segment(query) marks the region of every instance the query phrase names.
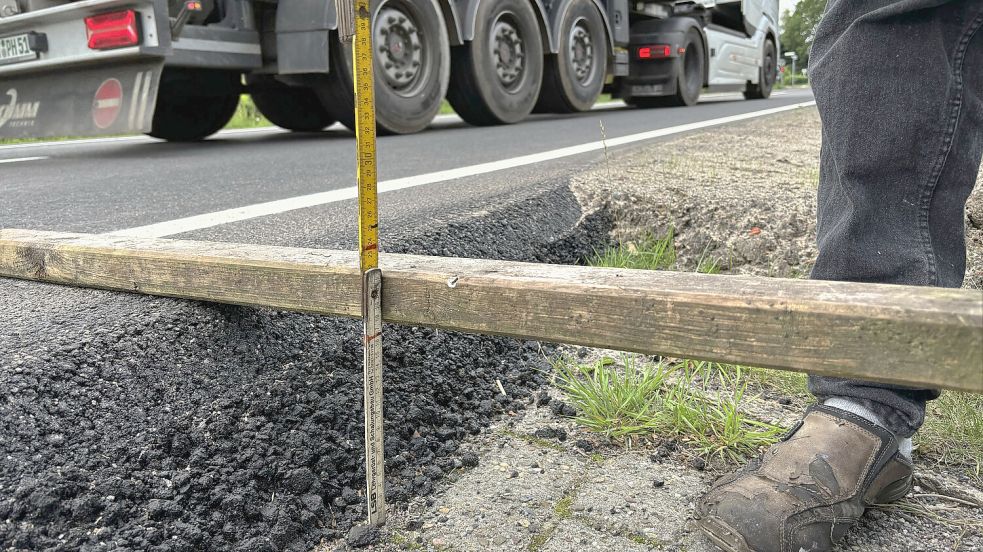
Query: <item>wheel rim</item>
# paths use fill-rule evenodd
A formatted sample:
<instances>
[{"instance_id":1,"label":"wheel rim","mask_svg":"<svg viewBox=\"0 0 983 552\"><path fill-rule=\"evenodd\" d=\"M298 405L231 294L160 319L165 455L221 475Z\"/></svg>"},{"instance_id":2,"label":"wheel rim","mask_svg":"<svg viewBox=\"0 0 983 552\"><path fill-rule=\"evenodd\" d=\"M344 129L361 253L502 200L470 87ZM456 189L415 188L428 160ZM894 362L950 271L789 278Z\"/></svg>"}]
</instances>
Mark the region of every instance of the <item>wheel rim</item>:
<instances>
[{"instance_id":1,"label":"wheel rim","mask_svg":"<svg viewBox=\"0 0 983 552\"><path fill-rule=\"evenodd\" d=\"M386 85L399 95L406 97L414 97L426 81L432 66L431 52L427 45L425 35L421 33L415 9L410 5L401 1L385 2L379 9L375 18L374 33L376 44L375 58L376 66L380 68Z\"/></svg>"},{"instance_id":2,"label":"wheel rim","mask_svg":"<svg viewBox=\"0 0 983 552\"><path fill-rule=\"evenodd\" d=\"M701 66L702 60L700 54L693 43L689 43L686 48L683 60L683 81L688 97L698 93L702 85L702 73Z\"/></svg>"},{"instance_id":3,"label":"wheel rim","mask_svg":"<svg viewBox=\"0 0 983 552\"><path fill-rule=\"evenodd\" d=\"M491 28L492 38L490 45L492 57L496 65L496 74L501 85L508 91L513 91L521 87L525 74L525 43L514 14L509 12L500 14Z\"/></svg>"},{"instance_id":4,"label":"wheel rim","mask_svg":"<svg viewBox=\"0 0 983 552\"><path fill-rule=\"evenodd\" d=\"M764 84L766 89L770 89L773 85L777 77L776 72L775 61L773 52L770 48L766 53L764 64Z\"/></svg>"},{"instance_id":5,"label":"wheel rim","mask_svg":"<svg viewBox=\"0 0 983 552\"><path fill-rule=\"evenodd\" d=\"M591 33L585 18L580 18L574 24L568 40L568 51L570 55L570 64L576 80L582 84L589 82L593 78L594 68L594 47Z\"/></svg>"}]
</instances>

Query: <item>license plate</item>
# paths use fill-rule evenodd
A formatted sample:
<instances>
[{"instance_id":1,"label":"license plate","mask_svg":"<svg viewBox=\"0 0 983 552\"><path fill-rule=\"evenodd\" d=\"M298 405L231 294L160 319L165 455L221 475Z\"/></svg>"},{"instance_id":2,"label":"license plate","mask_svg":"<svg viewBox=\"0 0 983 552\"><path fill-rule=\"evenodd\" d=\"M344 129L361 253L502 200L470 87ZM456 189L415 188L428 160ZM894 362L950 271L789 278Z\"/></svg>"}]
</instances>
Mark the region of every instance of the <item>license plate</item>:
<instances>
[{"instance_id":1,"label":"license plate","mask_svg":"<svg viewBox=\"0 0 983 552\"><path fill-rule=\"evenodd\" d=\"M31 47L28 33L27 33L0 38L0 64L5 64L14 63L36 59L38 54Z\"/></svg>"}]
</instances>

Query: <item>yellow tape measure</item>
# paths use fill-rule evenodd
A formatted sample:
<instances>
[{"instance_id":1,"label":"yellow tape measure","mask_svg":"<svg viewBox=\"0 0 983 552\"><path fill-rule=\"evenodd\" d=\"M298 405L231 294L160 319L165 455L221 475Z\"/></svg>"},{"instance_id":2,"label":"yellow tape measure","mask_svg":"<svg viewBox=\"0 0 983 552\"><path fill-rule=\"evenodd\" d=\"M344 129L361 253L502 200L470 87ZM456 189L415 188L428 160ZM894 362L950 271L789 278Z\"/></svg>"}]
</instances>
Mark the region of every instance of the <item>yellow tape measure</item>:
<instances>
[{"instance_id":1,"label":"yellow tape measure","mask_svg":"<svg viewBox=\"0 0 983 552\"><path fill-rule=\"evenodd\" d=\"M382 323L382 276L378 264L379 257L376 136L371 11L369 0L354 0L353 78L355 95L355 111L357 154L357 179L359 206L359 247L362 284L365 437L368 522L376 527L386 521L386 502L384 492L384 468Z\"/></svg>"},{"instance_id":2,"label":"yellow tape measure","mask_svg":"<svg viewBox=\"0 0 983 552\"><path fill-rule=\"evenodd\" d=\"M357 153L358 160L359 232L360 261L362 271L378 267L378 218L376 134L371 16L369 0L355 0L355 32L353 48L353 76L355 95Z\"/></svg>"}]
</instances>

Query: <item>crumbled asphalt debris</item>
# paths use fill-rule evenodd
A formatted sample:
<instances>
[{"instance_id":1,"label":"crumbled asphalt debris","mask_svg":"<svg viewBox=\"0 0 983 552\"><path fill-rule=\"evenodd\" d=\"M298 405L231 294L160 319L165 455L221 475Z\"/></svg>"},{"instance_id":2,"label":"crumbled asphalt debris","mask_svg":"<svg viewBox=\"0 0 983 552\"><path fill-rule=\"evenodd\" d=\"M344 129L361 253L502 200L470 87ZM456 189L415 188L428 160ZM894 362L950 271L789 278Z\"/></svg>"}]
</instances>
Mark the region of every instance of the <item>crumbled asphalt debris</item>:
<instances>
[{"instance_id":1,"label":"crumbled asphalt debris","mask_svg":"<svg viewBox=\"0 0 983 552\"><path fill-rule=\"evenodd\" d=\"M584 439L578 439L575 443L576 447L585 452L591 452L594 450L594 446L588 441Z\"/></svg>"},{"instance_id":2,"label":"crumbled asphalt debris","mask_svg":"<svg viewBox=\"0 0 983 552\"><path fill-rule=\"evenodd\" d=\"M698 456L694 456L689 459L688 464L693 468L701 471L705 469L707 465L706 460Z\"/></svg>"},{"instance_id":3,"label":"crumbled asphalt debris","mask_svg":"<svg viewBox=\"0 0 983 552\"><path fill-rule=\"evenodd\" d=\"M562 442L566 440L568 436L566 431L562 428L541 428L534 431L534 436L543 439L555 439Z\"/></svg>"},{"instance_id":4,"label":"crumbled asphalt debris","mask_svg":"<svg viewBox=\"0 0 983 552\"><path fill-rule=\"evenodd\" d=\"M571 417L575 417L577 414L577 410L572 406L560 400L554 400L549 403L549 407L552 413L558 416Z\"/></svg>"},{"instance_id":5,"label":"crumbled asphalt debris","mask_svg":"<svg viewBox=\"0 0 983 552\"><path fill-rule=\"evenodd\" d=\"M471 453L464 453L460 458L463 467L468 468L473 468L479 466L479 458L477 454Z\"/></svg>"},{"instance_id":6,"label":"crumbled asphalt debris","mask_svg":"<svg viewBox=\"0 0 983 552\"><path fill-rule=\"evenodd\" d=\"M346 536L345 541L349 546L356 548L362 548L368 546L377 542L380 536L380 531L375 527L367 525L357 525L352 527Z\"/></svg>"},{"instance_id":7,"label":"crumbled asphalt debris","mask_svg":"<svg viewBox=\"0 0 983 552\"><path fill-rule=\"evenodd\" d=\"M365 519L360 322L318 316L0 280L0 419L0 543L9 550L282 551L308 551L322 541L346 539L353 525ZM496 415L521 409L544 384L543 344L388 324L385 329L386 488L394 504L432 493L438 480L454 468L478 466L478 455L458 449L463 439L482 430ZM427 234L388 240L387 251L567 263L575 263L606 243L609 220L602 216L581 217L578 203L566 186L555 186L542 194L470 222L454 222Z\"/></svg>"}]
</instances>

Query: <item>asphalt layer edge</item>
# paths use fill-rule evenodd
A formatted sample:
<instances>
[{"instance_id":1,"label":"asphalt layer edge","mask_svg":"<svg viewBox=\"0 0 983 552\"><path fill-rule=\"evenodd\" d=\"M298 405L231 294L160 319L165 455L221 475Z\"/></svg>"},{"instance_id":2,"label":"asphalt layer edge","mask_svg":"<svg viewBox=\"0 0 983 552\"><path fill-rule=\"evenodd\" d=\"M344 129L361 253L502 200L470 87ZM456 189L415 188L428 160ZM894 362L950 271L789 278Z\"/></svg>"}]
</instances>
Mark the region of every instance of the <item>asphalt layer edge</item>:
<instances>
[{"instance_id":1,"label":"asphalt layer edge","mask_svg":"<svg viewBox=\"0 0 983 552\"><path fill-rule=\"evenodd\" d=\"M4 389L0 414L0 546L12 550L308 550L320 541L335 539L364 518L359 322L234 306L60 287L26 282L0 281L0 389ZM461 445L503 412L523 408L531 394L542 386L547 344L391 325L386 327L386 424L387 490L397 507L413 496L428 495L442 476L475 460ZM422 232L394 232L385 243L392 252L558 263L576 263L606 243L612 219L602 210L585 213L564 179L556 179L477 216L460 216Z\"/></svg>"}]
</instances>

